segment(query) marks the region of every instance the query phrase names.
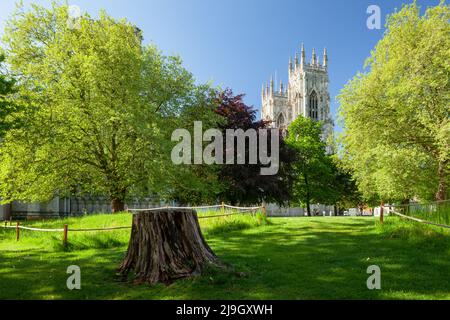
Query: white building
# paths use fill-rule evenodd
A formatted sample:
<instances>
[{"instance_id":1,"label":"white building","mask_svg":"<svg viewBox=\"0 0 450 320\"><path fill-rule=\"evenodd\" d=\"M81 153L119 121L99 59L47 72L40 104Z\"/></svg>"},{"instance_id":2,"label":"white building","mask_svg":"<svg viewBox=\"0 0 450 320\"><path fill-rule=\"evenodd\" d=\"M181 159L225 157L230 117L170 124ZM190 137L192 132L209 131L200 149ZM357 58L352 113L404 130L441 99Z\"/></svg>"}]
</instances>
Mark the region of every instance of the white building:
<instances>
[{"instance_id":1,"label":"white building","mask_svg":"<svg viewBox=\"0 0 450 320\"><path fill-rule=\"evenodd\" d=\"M333 122L330 115L330 96L328 87L329 83L328 70L328 58L326 49L324 49L323 58L321 63L313 48L311 62L306 62L305 50L302 43L300 58L296 52L294 62L290 58L288 70L289 79L286 88L280 80L279 88L275 88L273 76L269 85L263 86L262 91L262 119L272 121L272 127L287 129L288 125L300 115L319 121L323 121L323 140L326 141L326 138L333 132Z\"/></svg>"}]
</instances>

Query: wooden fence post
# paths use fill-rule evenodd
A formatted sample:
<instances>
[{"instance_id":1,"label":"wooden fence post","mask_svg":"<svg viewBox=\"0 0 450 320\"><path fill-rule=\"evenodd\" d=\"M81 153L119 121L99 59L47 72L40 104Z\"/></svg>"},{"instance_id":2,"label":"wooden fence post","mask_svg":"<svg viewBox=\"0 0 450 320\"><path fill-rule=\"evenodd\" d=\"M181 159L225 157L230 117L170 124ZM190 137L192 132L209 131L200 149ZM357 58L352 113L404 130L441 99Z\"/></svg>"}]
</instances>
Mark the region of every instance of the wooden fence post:
<instances>
[{"instance_id":1,"label":"wooden fence post","mask_svg":"<svg viewBox=\"0 0 450 320\"><path fill-rule=\"evenodd\" d=\"M63 241L63 246L66 247L67 247L68 239L68 226L66 223L64 226Z\"/></svg>"},{"instance_id":2,"label":"wooden fence post","mask_svg":"<svg viewBox=\"0 0 450 320\"><path fill-rule=\"evenodd\" d=\"M264 202L262 205L262 213L265 218L267 217L267 215L266 206Z\"/></svg>"},{"instance_id":3,"label":"wooden fence post","mask_svg":"<svg viewBox=\"0 0 450 320\"><path fill-rule=\"evenodd\" d=\"M20 223L18 222L16 222L16 241L19 241L20 237Z\"/></svg>"},{"instance_id":4,"label":"wooden fence post","mask_svg":"<svg viewBox=\"0 0 450 320\"><path fill-rule=\"evenodd\" d=\"M221 207L221 214L224 215L225 213L225 207L224 202L222 202Z\"/></svg>"},{"instance_id":5,"label":"wooden fence post","mask_svg":"<svg viewBox=\"0 0 450 320\"><path fill-rule=\"evenodd\" d=\"M380 206L380 223L383 224L384 222L384 202L382 199Z\"/></svg>"},{"instance_id":6,"label":"wooden fence post","mask_svg":"<svg viewBox=\"0 0 450 320\"><path fill-rule=\"evenodd\" d=\"M10 216L10 226L12 226L12 216Z\"/></svg>"}]
</instances>

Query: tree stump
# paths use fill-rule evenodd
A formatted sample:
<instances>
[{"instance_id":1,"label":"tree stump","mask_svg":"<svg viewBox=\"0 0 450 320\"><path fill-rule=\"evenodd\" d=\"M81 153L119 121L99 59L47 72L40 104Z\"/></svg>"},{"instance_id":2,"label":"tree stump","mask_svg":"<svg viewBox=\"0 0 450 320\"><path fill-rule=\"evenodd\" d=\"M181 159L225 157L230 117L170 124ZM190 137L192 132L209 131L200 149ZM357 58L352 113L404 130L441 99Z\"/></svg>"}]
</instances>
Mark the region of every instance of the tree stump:
<instances>
[{"instance_id":1,"label":"tree stump","mask_svg":"<svg viewBox=\"0 0 450 320\"><path fill-rule=\"evenodd\" d=\"M209 265L221 266L221 263L205 241L200 229L197 214L195 210L164 209L155 211L144 211L133 215L132 231L127 253L119 268L119 273L126 279L130 271L135 271L135 283L148 283L152 285L159 283L170 283L175 280L183 278L190 278L201 274L205 267Z\"/></svg>"}]
</instances>

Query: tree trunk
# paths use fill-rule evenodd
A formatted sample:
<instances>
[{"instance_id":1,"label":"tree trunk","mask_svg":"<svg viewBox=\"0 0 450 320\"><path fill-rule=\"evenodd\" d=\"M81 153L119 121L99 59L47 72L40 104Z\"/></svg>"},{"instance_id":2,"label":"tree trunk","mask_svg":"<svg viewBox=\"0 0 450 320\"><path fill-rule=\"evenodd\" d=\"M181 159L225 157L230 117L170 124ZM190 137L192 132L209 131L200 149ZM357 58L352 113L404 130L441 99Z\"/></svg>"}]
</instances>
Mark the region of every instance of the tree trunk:
<instances>
[{"instance_id":1,"label":"tree trunk","mask_svg":"<svg viewBox=\"0 0 450 320\"><path fill-rule=\"evenodd\" d=\"M308 175L304 174L304 178L306 189L306 197L307 215L309 217L311 217L310 199L309 186L307 176Z\"/></svg>"},{"instance_id":2,"label":"tree trunk","mask_svg":"<svg viewBox=\"0 0 450 320\"><path fill-rule=\"evenodd\" d=\"M307 216L310 217L311 217L311 213L310 202L308 198L306 201L307 212Z\"/></svg>"},{"instance_id":3,"label":"tree trunk","mask_svg":"<svg viewBox=\"0 0 450 320\"><path fill-rule=\"evenodd\" d=\"M201 274L207 265L223 266L207 244L202 235L195 210L179 210L162 209L157 211L148 211L140 212L133 216L133 222L131 236L126 256L119 268L119 272L125 279L131 270L135 271L135 283L148 283L152 285L159 283L169 283L177 279L194 277Z\"/></svg>"},{"instance_id":4,"label":"tree trunk","mask_svg":"<svg viewBox=\"0 0 450 320\"><path fill-rule=\"evenodd\" d=\"M380 208L380 223L383 224L384 222L384 201L381 201Z\"/></svg>"},{"instance_id":5,"label":"tree trunk","mask_svg":"<svg viewBox=\"0 0 450 320\"><path fill-rule=\"evenodd\" d=\"M401 202L400 212L403 214L407 215L409 214L409 210L410 206L409 208L410 199L403 199Z\"/></svg>"},{"instance_id":6,"label":"tree trunk","mask_svg":"<svg viewBox=\"0 0 450 320\"><path fill-rule=\"evenodd\" d=\"M447 178L445 172L445 168L446 164L444 162L440 162L439 165L438 171L439 183L438 190L436 194L436 199L437 201L441 201L446 200L446 182Z\"/></svg>"},{"instance_id":7,"label":"tree trunk","mask_svg":"<svg viewBox=\"0 0 450 320\"><path fill-rule=\"evenodd\" d=\"M4 205L4 220L6 221L10 220L10 219L12 215L12 203L9 203Z\"/></svg>"},{"instance_id":8,"label":"tree trunk","mask_svg":"<svg viewBox=\"0 0 450 320\"><path fill-rule=\"evenodd\" d=\"M125 205L124 200L117 198L113 198L111 201L111 205L112 211L113 213L122 212L124 211L125 207Z\"/></svg>"}]
</instances>

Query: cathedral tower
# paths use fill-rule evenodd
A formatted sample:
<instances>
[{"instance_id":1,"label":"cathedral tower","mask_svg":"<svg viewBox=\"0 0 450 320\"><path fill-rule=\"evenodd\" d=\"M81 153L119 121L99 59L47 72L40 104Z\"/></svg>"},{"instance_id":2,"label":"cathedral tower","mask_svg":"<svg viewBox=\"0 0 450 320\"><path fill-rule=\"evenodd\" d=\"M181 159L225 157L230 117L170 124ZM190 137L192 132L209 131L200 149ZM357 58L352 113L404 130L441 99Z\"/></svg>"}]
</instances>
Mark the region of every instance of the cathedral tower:
<instances>
[{"instance_id":1,"label":"cathedral tower","mask_svg":"<svg viewBox=\"0 0 450 320\"><path fill-rule=\"evenodd\" d=\"M330 98L328 86L329 82L328 71L328 57L326 49L324 49L322 63L313 48L310 62L306 61L305 49L302 43L300 55L300 60L296 52L294 62L290 57L288 69L288 83L285 88L280 80L280 87L276 88L272 77L269 85L262 87L262 118L272 122L272 127L277 127L283 129L287 129L288 125L300 115L314 120L323 122L323 141L333 132L333 123L330 112Z\"/></svg>"}]
</instances>

